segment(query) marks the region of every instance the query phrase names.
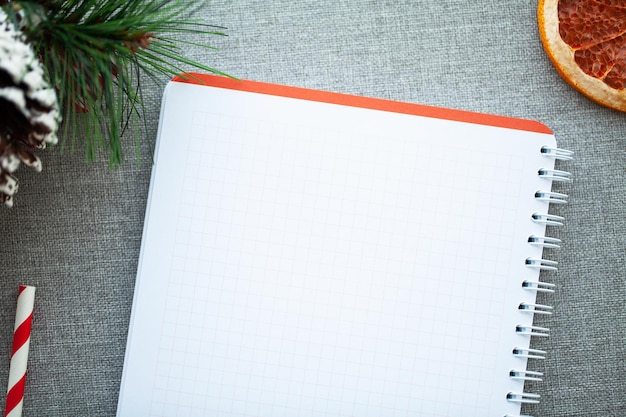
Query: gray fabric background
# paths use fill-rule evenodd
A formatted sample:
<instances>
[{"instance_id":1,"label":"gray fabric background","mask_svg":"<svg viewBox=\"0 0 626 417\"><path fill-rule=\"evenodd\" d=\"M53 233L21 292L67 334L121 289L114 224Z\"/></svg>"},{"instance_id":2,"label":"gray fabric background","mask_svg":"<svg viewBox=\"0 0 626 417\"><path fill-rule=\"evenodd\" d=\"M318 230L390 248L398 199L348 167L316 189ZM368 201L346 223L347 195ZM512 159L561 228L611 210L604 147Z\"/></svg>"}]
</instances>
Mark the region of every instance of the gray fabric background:
<instances>
[{"instance_id":1,"label":"gray fabric background","mask_svg":"<svg viewBox=\"0 0 626 417\"><path fill-rule=\"evenodd\" d=\"M566 242L561 249L548 251L547 256L560 262L560 271L543 276L558 285L558 292L541 300L556 306L555 314L537 321L553 330L550 338L534 344L549 351L548 359L532 365L546 374L544 382L533 384L528 390L542 393L542 404L525 408L526 413L538 416L626 416L625 318L626 276L626 115L599 106L579 94L560 79L543 51L536 24L537 1L524 0L494 1L436 0L354 1L214 0L199 13L206 22L227 26L228 37L199 40L219 47L219 51L189 48L188 56L241 78L534 119L551 126L561 147L577 152L575 162L558 164L575 175L574 183L556 188L570 195L570 204L553 208L552 212L566 217L566 227L551 231ZM7 379L17 287L22 282L38 286L25 401L25 416L114 416L121 374L150 174L150 143L155 139L162 85L146 88L147 120L141 132L144 157L140 165L133 157L131 136L127 137L127 161L119 171L109 171L106 160L85 165L82 152L43 151L44 172L37 174L23 167L18 172L21 186L14 209L0 209L0 384Z\"/></svg>"}]
</instances>

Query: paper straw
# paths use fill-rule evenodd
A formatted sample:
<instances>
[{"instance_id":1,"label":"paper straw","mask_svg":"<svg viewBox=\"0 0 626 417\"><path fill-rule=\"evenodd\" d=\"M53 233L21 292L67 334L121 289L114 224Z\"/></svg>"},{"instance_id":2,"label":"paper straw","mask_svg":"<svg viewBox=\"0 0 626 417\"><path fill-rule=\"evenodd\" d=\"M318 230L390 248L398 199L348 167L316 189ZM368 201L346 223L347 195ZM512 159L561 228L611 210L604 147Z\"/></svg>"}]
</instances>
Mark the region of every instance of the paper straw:
<instances>
[{"instance_id":1,"label":"paper straw","mask_svg":"<svg viewBox=\"0 0 626 417\"><path fill-rule=\"evenodd\" d=\"M23 285L19 287L14 333L12 353L10 365L6 404L5 417L20 417L22 414L24 391L29 347L35 291L35 287Z\"/></svg>"}]
</instances>

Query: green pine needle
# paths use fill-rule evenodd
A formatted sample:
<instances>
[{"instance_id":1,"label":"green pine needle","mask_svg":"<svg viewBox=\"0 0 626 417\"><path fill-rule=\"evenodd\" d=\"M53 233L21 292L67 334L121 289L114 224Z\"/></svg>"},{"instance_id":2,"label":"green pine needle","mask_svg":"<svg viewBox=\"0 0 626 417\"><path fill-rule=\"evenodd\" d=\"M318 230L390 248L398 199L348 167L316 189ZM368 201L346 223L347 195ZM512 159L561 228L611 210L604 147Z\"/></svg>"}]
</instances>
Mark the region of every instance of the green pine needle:
<instances>
[{"instance_id":1,"label":"green pine needle","mask_svg":"<svg viewBox=\"0 0 626 417\"><path fill-rule=\"evenodd\" d=\"M226 75L218 70L184 57L182 47L187 45L216 49L203 43L176 39L176 35L194 35L195 38L214 35L223 36L222 28L196 21L190 18L197 9L205 4L202 0L49 0L8 2L0 0L0 5L17 23L21 20L24 33L43 63L51 85L56 88L64 116L62 136L68 139L72 150L78 145L84 147L87 160L96 160L101 149L106 149L111 167L123 162L121 137L128 128L134 129L135 151L139 157L138 122L144 112L141 101L140 76L142 72L155 79L165 76L169 77L188 71L189 67L211 73ZM78 137L78 132L83 132L85 136Z\"/></svg>"}]
</instances>

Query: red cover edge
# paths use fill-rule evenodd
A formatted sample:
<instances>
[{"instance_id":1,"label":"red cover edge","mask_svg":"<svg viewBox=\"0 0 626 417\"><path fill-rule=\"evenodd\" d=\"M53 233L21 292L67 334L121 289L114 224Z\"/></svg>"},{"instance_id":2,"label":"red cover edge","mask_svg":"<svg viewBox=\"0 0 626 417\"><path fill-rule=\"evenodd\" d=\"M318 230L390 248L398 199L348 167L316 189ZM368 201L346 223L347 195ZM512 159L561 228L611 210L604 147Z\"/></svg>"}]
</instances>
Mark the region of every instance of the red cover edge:
<instances>
[{"instance_id":1,"label":"red cover edge","mask_svg":"<svg viewBox=\"0 0 626 417\"><path fill-rule=\"evenodd\" d=\"M188 73L183 75L175 76L171 81L193 84L278 96L363 108L456 121L548 134L553 134L552 130L538 121L461 110L381 99L296 87L246 80L240 80L221 76L197 73Z\"/></svg>"}]
</instances>

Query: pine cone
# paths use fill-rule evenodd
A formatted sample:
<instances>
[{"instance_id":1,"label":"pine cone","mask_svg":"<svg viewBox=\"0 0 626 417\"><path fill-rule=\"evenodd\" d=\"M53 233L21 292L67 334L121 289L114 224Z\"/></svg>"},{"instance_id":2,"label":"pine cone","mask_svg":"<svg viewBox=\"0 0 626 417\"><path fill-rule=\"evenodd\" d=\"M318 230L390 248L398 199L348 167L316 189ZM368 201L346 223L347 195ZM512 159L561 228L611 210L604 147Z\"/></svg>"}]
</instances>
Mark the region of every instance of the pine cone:
<instances>
[{"instance_id":1,"label":"pine cone","mask_svg":"<svg viewBox=\"0 0 626 417\"><path fill-rule=\"evenodd\" d=\"M21 162L33 168L37 171L41 171L41 161L34 153L35 149L45 148L46 144L55 144L57 140L56 132L61 118L55 91L45 82L43 67L22 35L8 18L4 11L0 10L0 202L10 207L13 205L13 197L18 187L17 180L12 174L19 166Z\"/></svg>"}]
</instances>

